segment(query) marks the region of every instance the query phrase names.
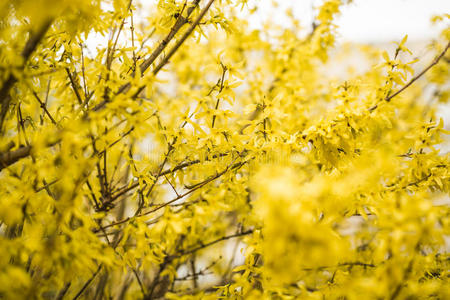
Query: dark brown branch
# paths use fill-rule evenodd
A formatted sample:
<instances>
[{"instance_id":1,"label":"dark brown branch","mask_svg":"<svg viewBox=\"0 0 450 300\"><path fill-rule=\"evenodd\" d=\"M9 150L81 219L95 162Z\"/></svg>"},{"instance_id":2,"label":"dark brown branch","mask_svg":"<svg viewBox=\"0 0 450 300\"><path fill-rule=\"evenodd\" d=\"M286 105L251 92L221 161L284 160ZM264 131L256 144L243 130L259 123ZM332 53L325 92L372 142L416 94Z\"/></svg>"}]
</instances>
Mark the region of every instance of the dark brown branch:
<instances>
[{"instance_id":1,"label":"dark brown branch","mask_svg":"<svg viewBox=\"0 0 450 300\"><path fill-rule=\"evenodd\" d=\"M53 20L49 19L49 20L45 21L41 28L39 30L36 34L30 36L30 38L24 48L21 55L25 60L29 60L28 59L34 51L39 43L42 39L49 28Z\"/></svg>"},{"instance_id":2,"label":"dark brown branch","mask_svg":"<svg viewBox=\"0 0 450 300\"><path fill-rule=\"evenodd\" d=\"M421 77L435 65L442 59L450 47L450 42L449 42L443 51L434 59L430 65L429 65L417 75L414 77L412 79L396 92L394 94L387 96L384 100L388 102L406 89L410 86ZM378 108L378 104L375 104L375 105L367 109L371 112Z\"/></svg>"},{"instance_id":3,"label":"dark brown branch","mask_svg":"<svg viewBox=\"0 0 450 300\"><path fill-rule=\"evenodd\" d=\"M81 63L82 61L81 67L82 71L83 85L84 91L85 101L88 101L86 100L87 98L89 93L88 92L86 79L85 70L85 62L83 50L83 45L84 44L80 43L81 57Z\"/></svg>"},{"instance_id":4,"label":"dark brown branch","mask_svg":"<svg viewBox=\"0 0 450 300\"><path fill-rule=\"evenodd\" d=\"M96 271L94 273L85 283L78 293L74 296L73 300L75 300L79 298L84 292L90 284L95 278L100 271L102 267L102 265L100 265Z\"/></svg>"},{"instance_id":5,"label":"dark brown branch","mask_svg":"<svg viewBox=\"0 0 450 300\"><path fill-rule=\"evenodd\" d=\"M233 169L237 169L243 166L243 165L248 162L244 161L245 162L233 163L227 167L222 171L213 176L208 178L192 187L191 189L184 193L176 197L171 200L157 206L151 210L132 217L128 217L122 220L115 222L109 224L102 227L104 229L125 223L137 217L148 215L157 211L181 199L199 189L209 183L220 177L224 174L229 170ZM94 232L98 232L100 230L95 229Z\"/></svg>"},{"instance_id":6,"label":"dark brown branch","mask_svg":"<svg viewBox=\"0 0 450 300\"><path fill-rule=\"evenodd\" d=\"M152 192L154 187L155 187L158 180L161 175L161 171L162 172L164 167L168 160L169 156L174 148L175 147L173 147L177 140L177 137L175 137L172 142L168 145L168 150L163 161L160 166L156 177L148 191L146 195L148 197L151 193ZM136 215L138 215L143 207L140 205L138 209L135 214Z\"/></svg>"},{"instance_id":7,"label":"dark brown branch","mask_svg":"<svg viewBox=\"0 0 450 300\"><path fill-rule=\"evenodd\" d=\"M113 44L111 48L111 44L114 37L116 27L114 27L114 29L110 38L108 42L108 45L106 59L105 63L107 72L106 71L106 75L105 82L109 82L110 78L110 73L112 64L114 60L114 53L115 53L119 37L125 24L125 22L126 18L123 18L117 33ZM110 88L106 85L103 92L103 96L104 102L108 102L109 100L109 96ZM132 0L130 0L128 4L127 11L130 11L132 3ZM86 104L88 101L88 99L86 99Z\"/></svg>"},{"instance_id":8,"label":"dark brown branch","mask_svg":"<svg viewBox=\"0 0 450 300\"><path fill-rule=\"evenodd\" d=\"M179 194L174 186L167 177L168 176L164 175L165 178L168 183L171 187L173 191L174 191L177 196L179 196Z\"/></svg>"},{"instance_id":9,"label":"dark brown branch","mask_svg":"<svg viewBox=\"0 0 450 300\"><path fill-rule=\"evenodd\" d=\"M135 30L134 25L133 14L133 10L131 9L129 9L130 13L130 20L131 24L130 28L131 34L132 49L133 63L133 71L134 73L136 69L137 59L135 48L135 44L134 31Z\"/></svg>"},{"instance_id":10,"label":"dark brown branch","mask_svg":"<svg viewBox=\"0 0 450 300\"><path fill-rule=\"evenodd\" d=\"M4 168L5 168L13 164L22 158L29 156L31 152L32 147L30 146L24 146L15 150L4 153L0 153L0 171Z\"/></svg>"},{"instance_id":11,"label":"dark brown branch","mask_svg":"<svg viewBox=\"0 0 450 300\"><path fill-rule=\"evenodd\" d=\"M36 189L36 193L41 191L45 189L47 189L52 185L59 181L59 179L56 179L52 181L44 184L45 185L41 187Z\"/></svg>"},{"instance_id":12,"label":"dark brown branch","mask_svg":"<svg viewBox=\"0 0 450 300\"><path fill-rule=\"evenodd\" d=\"M3 127L3 123L6 117L7 111L8 111L11 99L10 91L13 86L18 80L13 74L10 74L8 78L5 82L0 90L0 100L1 104L0 121L0 133ZM23 69L26 63L31 55L37 47L40 42L51 25L52 21L50 18L49 20L45 21L41 28L34 34L31 35L24 48L21 55L24 61Z\"/></svg>"},{"instance_id":13,"label":"dark brown branch","mask_svg":"<svg viewBox=\"0 0 450 300\"><path fill-rule=\"evenodd\" d=\"M186 17L181 16L183 11L181 11L174 25L169 32L159 44L158 46L150 55L140 66L140 71L142 75L154 62L163 51L176 34L182 27L184 25L188 22L189 17L198 5L201 0L194 0L192 4L187 11ZM126 93L130 88L132 83L128 82L120 87L116 94ZM105 100L98 104L94 109L94 111L100 110L109 101ZM135 70L132 74L132 78L136 75Z\"/></svg>"},{"instance_id":14,"label":"dark brown branch","mask_svg":"<svg viewBox=\"0 0 450 300\"><path fill-rule=\"evenodd\" d=\"M37 100L39 102L40 106L43 110L45 113L49 118L54 125L57 125L56 121L54 119L48 110L45 103L41 101L40 97L39 97L35 91L32 91L32 92L34 96Z\"/></svg>"},{"instance_id":15,"label":"dark brown branch","mask_svg":"<svg viewBox=\"0 0 450 300\"><path fill-rule=\"evenodd\" d=\"M1 90L0 91L0 98L1 104L0 125L0 132L2 131L3 123L10 105L11 97L9 93L10 90L17 80L13 75L10 75L9 77L3 85Z\"/></svg>"},{"instance_id":16,"label":"dark brown branch","mask_svg":"<svg viewBox=\"0 0 450 300\"><path fill-rule=\"evenodd\" d=\"M20 148L17 150L1 153L0 154L0 171L4 168L9 166L13 164L19 160L26 157L30 155L31 146L30 146L28 151L22 150ZM112 147L125 137L131 133L134 129L134 127L131 128L131 129L121 135L122 136L109 145L108 145L106 149L108 149ZM118 124L112 126L109 130L118 126L126 120L121 120L123 121L118 122ZM49 147L53 146L59 142L59 140L52 143L47 144L48 148ZM98 156L102 156L104 154L104 150L101 151L97 153ZM170 173L171 172L165 173L163 171L162 175ZM17 159L12 159L12 158L16 158ZM132 187L135 188L136 186Z\"/></svg>"},{"instance_id":17,"label":"dark brown branch","mask_svg":"<svg viewBox=\"0 0 450 300\"><path fill-rule=\"evenodd\" d=\"M160 176L164 176L185 168L199 163L203 161L198 159L196 160L190 161L182 163L178 165L173 168L164 170L160 174L157 178ZM137 179L136 181L121 188L119 188L118 192L112 196L112 200L114 200L128 192L138 187L139 186L139 182ZM222 154L214 155L213 158L223 157L229 155L228 153L220 153ZM207 161L210 159L206 159Z\"/></svg>"},{"instance_id":18,"label":"dark brown branch","mask_svg":"<svg viewBox=\"0 0 450 300\"><path fill-rule=\"evenodd\" d=\"M145 289L141 280L137 271L133 268L131 268L134 274L143 295L144 297L146 294Z\"/></svg>"},{"instance_id":19,"label":"dark brown branch","mask_svg":"<svg viewBox=\"0 0 450 300\"><path fill-rule=\"evenodd\" d=\"M56 300L62 300L66 294L71 285L70 281L69 283L66 284L63 288L64 289L61 289L56 298Z\"/></svg>"},{"instance_id":20,"label":"dark brown branch","mask_svg":"<svg viewBox=\"0 0 450 300\"><path fill-rule=\"evenodd\" d=\"M228 69L226 66L221 63L222 69L222 75L220 81L220 87L218 92L217 95L221 95L219 94L223 91L224 85L224 83L225 75ZM212 123L211 128L214 128L215 124L216 116L215 112L212 119ZM218 98L216 102L215 109L216 110L218 109L220 101L220 98Z\"/></svg>"},{"instance_id":21,"label":"dark brown branch","mask_svg":"<svg viewBox=\"0 0 450 300\"><path fill-rule=\"evenodd\" d=\"M77 86L75 82L75 80L69 69L70 68L65 68L67 74L70 81L70 83L73 89L79 104L82 105L83 102L80 94L78 90Z\"/></svg>"},{"instance_id":22,"label":"dark brown branch","mask_svg":"<svg viewBox=\"0 0 450 300\"><path fill-rule=\"evenodd\" d=\"M216 265L221 258L222 257L218 257L220 258L212 262L207 266L198 271L193 272L182 277L180 277L174 278L174 281L179 281L196 280L199 276L203 276L211 274L215 274L213 273L207 273L208 269L209 270Z\"/></svg>"},{"instance_id":23,"label":"dark brown branch","mask_svg":"<svg viewBox=\"0 0 450 300\"><path fill-rule=\"evenodd\" d=\"M186 255L191 254L205 248L220 242L226 240L251 234L253 233L253 230L247 230L238 233L227 236L222 237L207 243L196 246L181 252L181 253L176 256L171 257L173 258L180 257Z\"/></svg>"},{"instance_id":24,"label":"dark brown branch","mask_svg":"<svg viewBox=\"0 0 450 300\"><path fill-rule=\"evenodd\" d=\"M152 73L156 76L163 67L168 63L170 59L177 51L189 36L194 30L204 16L207 12L215 0L210 0L207 4L202 10L195 21L194 21L185 33L178 41L169 52L160 62L153 70ZM139 87L135 93L134 92L133 97L136 97L145 89L146 85Z\"/></svg>"},{"instance_id":25,"label":"dark brown branch","mask_svg":"<svg viewBox=\"0 0 450 300\"><path fill-rule=\"evenodd\" d=\"M145 72L162 52L169 43L174 37L177 32L181 29L181 27L187 23L189 17L198 5L201 0L194 0L192 4L187 11L186 17L183 17L182 15L184 7L180 13L174 25L171 29L168 35L164 38L156 49L152 53L149 58L144 61L140 66L141 73Z\"/></svg>"},{"instance_id":26,"label":"dark brown branch","mask_svg":"<svg viewBox=\"0 0 450 300\"><path fill-rule=\"evenodd\" d=\"M358 261L354 261L356 262L347 262L341 263L337 265L333 266L323 266L312 268L304 268L301 270L308 271L315 271L320 270L331 269L341 267L345 267L360 266L366 268L375 268L376 266L376 265L369 263L365 263Z\"/></svg>"},{"instance_id":27,"label":"dark brown branch","mask_svg":"<svg viewBox=\"0 0 450 300\"><path fill-rule=\"evenodd\" d=\"M153 71L154 76L155 75L168 63L170 59L180 47L193 31L207 12L215 0L210 0L202 10L197 18L185 33L170 51L164 58L156 67Z\"/></svg>"},{"instance_id":28,"label":"dark brown branch","mask_svg":"<svg viewBox=\"0 0 450 300\"><path fill-rule=\"evenodd\" d=\"M421 77L430 69L440 61L450 47L450 41L445 48L440 54L440 55L435 58L431 64L424 69L424 70L414 77L405 85L396 92L393 94L385 98L385 101L389 102L389 101L411 85L417 80Z\"/></svg>"},{"instance_id":29,"label":"dark brown branch","mask_svg":"<svg viewBox=\"0 0 450 300\"><path fill-rule=\"evenodd\" d=\"M405 284L410 276L411 273L413 269L414 261L415 263L414 258L409 261L409 262L407 267L404 272L402 277L404 277L399 282L395 288L389 299L391 300L395 300L399 295ZM421 240L419 239L415 246L415 251L419 251L420 250Z\"/></svg>"},{"instance_id":30,"label":"dark brown branch","mask_svg":"<svg viewBox=\"0 0 450 300\"><path fill-rule=\"evenodd\" d=\"M32 145L28 145L26 146L22 146L18 149L2 153L0 153L0 171L5 168L13 164L19 160L28 156L31 155L32 147ZM60 141L58 138L56 141L50 142L46 144L47 147L51 147L59 143Z\"/></svg>"}]
</instances>

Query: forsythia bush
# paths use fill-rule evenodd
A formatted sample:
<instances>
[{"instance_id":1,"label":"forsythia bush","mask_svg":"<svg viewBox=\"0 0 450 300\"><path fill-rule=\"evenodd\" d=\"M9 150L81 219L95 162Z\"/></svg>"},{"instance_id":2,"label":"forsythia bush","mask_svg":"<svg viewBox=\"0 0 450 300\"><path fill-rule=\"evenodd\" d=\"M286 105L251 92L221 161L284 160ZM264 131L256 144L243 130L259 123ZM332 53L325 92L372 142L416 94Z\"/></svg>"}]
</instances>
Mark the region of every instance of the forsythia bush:
<instances>
[{"instance_id":1,"label":"forsythia bush","mask_svg":"<svg viewBox=\"0 0 450 300\"><path fill-rule=\"evenodd\" d=\"M246 17L257 12L258 3L245 0L165 0L136 2L132 0L5 0L0 2L0 299L446 299L450 299L450 207L448 199L450 184L450 156L445 150L444 120L436 118L436 110L448 102L450 28L445 29L427 48L434 58L418 61L408 49L406 37L389 52L370 46L334 47L337 27L334 20L346 1L326 0L316 8L314 24L304 24L288 11L285 16L286 27L266 23L263 30L251 30ZM362 68L333 75L333 65L356 64ZM436 16L435 22L448 22L449 15ZM88 45L103 40L96 48Z\"/></svg>"}]
</instances>

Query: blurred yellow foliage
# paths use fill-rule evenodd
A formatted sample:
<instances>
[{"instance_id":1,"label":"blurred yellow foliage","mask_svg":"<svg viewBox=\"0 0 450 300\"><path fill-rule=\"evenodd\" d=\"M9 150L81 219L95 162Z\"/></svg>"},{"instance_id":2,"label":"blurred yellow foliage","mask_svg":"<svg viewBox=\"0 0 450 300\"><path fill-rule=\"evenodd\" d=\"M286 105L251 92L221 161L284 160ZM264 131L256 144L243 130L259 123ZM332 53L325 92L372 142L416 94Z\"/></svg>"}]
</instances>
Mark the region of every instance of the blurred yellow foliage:
<instances>
[{"instance_id":1,"label":"blurred yellow foliage","mask_svg":"<svg viewBox=\"0 0 450 300\"><path fill-rule=\"evenodd\" d=\"M449 252L450 220L450 158L443 119L437 118L438 109L449 102L449 28L430 44L436 59L419 63L408 48L407 36L396 44L393 53L375 47L352 45L335 48L337 31L335 19L347 1L325 0L316 7L314 25L302 24L290 10L285 13L287 27L266 23L261 31L250 28L247 17L258 12L258 2L242 0L160 0L156 1L108 0L55 1L51 0L1 1L0 7L0 299L444 299L450 299L450 261ZM356 52L370 68L334 76L330 66L352 62ZM445 22L449 14L434 17L433 22Z\"/></svg>"}]
</instances>

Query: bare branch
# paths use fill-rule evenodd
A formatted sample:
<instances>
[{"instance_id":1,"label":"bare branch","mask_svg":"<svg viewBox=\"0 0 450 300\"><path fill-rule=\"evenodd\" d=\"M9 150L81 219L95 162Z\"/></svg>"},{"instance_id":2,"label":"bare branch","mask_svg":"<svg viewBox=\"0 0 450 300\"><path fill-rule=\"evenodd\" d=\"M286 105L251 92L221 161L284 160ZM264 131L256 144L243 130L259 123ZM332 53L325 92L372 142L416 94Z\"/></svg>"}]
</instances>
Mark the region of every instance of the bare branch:
<instances>
[{"instance_id":1,"label":"bare branch","mask_svg":"<svg viewBox=\"0 0 450 300\"><path fill-rule=\"evenodd\" d=\"M78 293L74 296L73 300L75 300L79 298L84 292L90 284L95 278L100 271L102 267L102 265L99 265L99 266L92 276L88 279Z\"/></svg>"},{"instance_id":2,"label":"bare branch","mask_svg":"<svg viewBox=\"0 0 450 300\"><path fill-rule=\"evenodd\" d=\"M70 83L73 89L79 104L82 105L83 103L81 96L78 90L78 88L75 82L75 80L72 74L69 69L70 68L65 68L67 74L70 81Z\"/></svg>"},{"instance_id":3,"label":"bare branch","mask_svg":"<svg viewBox=\"0 0 450 300\"><path fill-rule=\"evenodd\" d=\"M188 22L189 17L198 5L201 0L194 0L191 6L187 10L186 18L181 15L184 9L184 5L174 25L169 32L159 44L158 46L150 55L140 66L140 72L143 74L154 62L157 58L164 50L169 43L174 37L179 30ZM116 94L126 93L131 87L131 83L129 82L120 87ZM94 108L94 112L95 111L99 110L104 107L109 100L105 100L99 104ZM132 77L133 77L137 74L133 70Z\"/></svg>"},{"instance_id":4,"label":"bare branch","mask_svg":"<svg viewBox=\"0 0 450 300\"><path fill-rule=\"evenodd\" d=\"M215 0L210 0L207 4L202 10L197 18L194 22L176 44L164 58L155 68L153 71L154 76L155 75L168 63L170 59L180 47L193 31L207 12Z\"/></svg>"},{"instance_id":5,"label":"bare branch","mask_svg":"<svg viewBox=\"0 0 450 300\"><path fill-rule=\"evenodd\" d=\"M0 153L0 171L4 168L8 167L16 162L20 159L26 157L30 155L32 147L30 146L23 146L16 150L11 151L4 153Z\"/></svg>"},{"instance_id":6,"label":"bare branch","mask_svg":"<svg viewBox=\"0 0 450 300\"><path fill-rule=\"evenodd\" d=\"M440 54L440 55L435 58L431 64L424 69L424 70L414 77L406 84L403 87L393 94L385 98L385 101L389 102L390 100L399 94L411 85L417 80L421 77L430 69L440 61L440 60L445 54L450 47L450 41L445 48Z\"/></svg>"},{"instance_id":7,"label":"bare branch","mask_svg":"<svg viewBox=\"0 0 450 300\"><path fill-rule=\"evenodd\" d=\"M11 101L10 90L17 81L18 79L11 73L8 78L5 82L0 90L0 100L1 104L0 121L0 132L2 132L3 123L5 119ZM24 61L24 68L27 61L38 45L51 25L52 21L50 18L49 20L45 21L41 28L34 34L31 35L24 48L21 54Z\"/></svg>"},{"instance_id":8,"label":"bare branch","mask_svg":"<svg viewBox=\"0 0 450 300\"><path fill-rule=\"evenodd\" d=\"M193 247L182 252L177 256L171 257L173 258L180 257L186 255L191 254L205 248L220 242L226 240L247 235L252 234L254 230L248 230L227 236L224 236L210 242Z\"/></svg>"},{"instance_id":9,"label":"bare branch","mask_svg":"<svg viewBox=\"0 0 450 300\"><path fill-rule=\"evenodd\" d=\"M442 59L450 47L450 41L445 48L427 67L414 77L412 79L396 92L390 96L386 96L385 101L389 102L390 100L398 95L410 86L421 77L435 65ZM378 104L375 104L375 105L367 109L371 112L378 108Z\"/></svg>"},{"instance_id":10,"label":"bare branch","mask_svg":"<svg viewBox=\"0 0 450 300\"><path fill-rule=\"evenodd\" d=\"M157 206L151 210L134 216L132 217L128 217L122 220L115 222L109 224L102 227L104 229L125 223L135 218L151 214L181 199L199 189L209 183L220 177L224 174L229 170L233 169L237 169L243 166L247 161L236 163L230 164L227 168L213 176L208 178L205 180L195 185L190 187L188 191L176 197L171 200ZM98 229L94 230L95 233L99 231Z\"/></svg>"}]
</instances>

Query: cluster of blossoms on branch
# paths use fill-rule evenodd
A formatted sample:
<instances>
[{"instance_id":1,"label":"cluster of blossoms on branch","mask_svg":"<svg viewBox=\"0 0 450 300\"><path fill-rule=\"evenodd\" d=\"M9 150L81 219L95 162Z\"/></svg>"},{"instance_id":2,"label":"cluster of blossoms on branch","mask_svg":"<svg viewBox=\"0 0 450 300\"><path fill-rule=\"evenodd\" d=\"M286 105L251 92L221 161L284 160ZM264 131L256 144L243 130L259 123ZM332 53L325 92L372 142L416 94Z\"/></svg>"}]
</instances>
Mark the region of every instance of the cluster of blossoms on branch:
<instances>
[{"instance_id":1,"label":"cluster of blossoms on branch","mask_svg":"<svg viewBox=\"0 0 450 300\"><path fill-rule=\"evenodd\" d=\"M448 197L450 186L450 156L446 151L444 120L437 118L437 109L448 103L450 27L428 45L432 60L418 62L407 47L407 37L396 44L392 53L368 46L335 47L337 28L335 20L346 0L324 0L315 9L314 24L305 24L286 11L286 27L266 23L261 30L251 29L246 16L257 13L259 2L244 0L160 0L151 2L134 0L21 0L0 2L0 299L439 299L450 299L450 262L448 238L450 233L450 208ZM344 65L356 52L369 67L336 76L331 71L331 63ZM435 22L448 22L449 14L435 17ZM94 50L91 43L96 37L103 41Z\"/></svg>"}]
</instances>

